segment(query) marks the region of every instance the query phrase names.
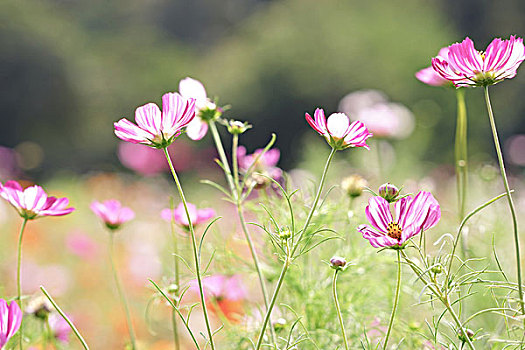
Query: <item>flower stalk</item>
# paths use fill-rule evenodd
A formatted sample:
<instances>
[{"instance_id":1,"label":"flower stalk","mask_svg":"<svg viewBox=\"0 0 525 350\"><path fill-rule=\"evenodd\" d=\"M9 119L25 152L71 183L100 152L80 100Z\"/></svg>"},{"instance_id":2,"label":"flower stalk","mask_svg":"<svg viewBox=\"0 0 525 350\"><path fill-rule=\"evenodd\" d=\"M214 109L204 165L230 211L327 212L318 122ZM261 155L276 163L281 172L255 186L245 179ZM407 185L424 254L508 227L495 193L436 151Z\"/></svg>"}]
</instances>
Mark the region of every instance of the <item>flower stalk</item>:
<instances>
[{"instance_id":1,"label":"flower stalk","mask_svg":"<svg viewBox=\"0 0 525 350\"><path fill-rule=\"evenodd\" d=\"M23 304L21 298L21 271L22 249L22 244L23 236L28 219L24 217L20 231L19 236L18 245L17 268L17 301L23 315ZM23 349L23 326L22 322L20 326L19 347L21 349Z\"/></svg>"},{"instance_id":2,"label":"flower stalk","mask_svg":"<svg viewBox=\"0 0 525 350\"><path fill-rule=\"evenodd\" d=\"M349 350L349 348L343 319L337 295L337 285L336 287L338 273L341 271L339 269L335 269L334 274L332 286L332 291L335 305L340 325L342 335L345 347L346 350Z\"/></svg>"},{"instance_id":3,"label":"flower stalk","mask_svg":"<svg viewBox=\"0 0 525 350\"><path fill-rule=\"evenodd\" d=\"M461 222L465 215L466 198L467 190L467 175L468 170L467 163L467 114L465 100L465 89L460 88L456 90L457 106L457 116L455 142L455 155L456 177L457 184L458 214L459 222Z\"/></svg>"},{"instance_id":4,"label":"flower stalk","mask_svg":"<svg viewBox=\"0 0 525 350\"><path fill-rule=\"evenodd\" d=\"M175 226L174 219L173 215L171 215L171 229L172 239L174 258L174 278L175 278L174 282L177 287L175 294L177 299L179 297L180 283L179 261L178 254L179 256L178 247L178 241L175 230ZM178 334L177 322L176 318L177 316L176 311L173 307L171 314L172 318L172 324L174 340L176 350L180 350L180 340ZM170 207L171 211L173 211L173 199Z\"/></svg>"},{"instance_id":5,"label":"flower stalk","mask_svg":"<svg viewBox=\"0 0 525 350\"><path fill-rule=\"evenodd\" d=\"M400 249L396 249L397 255L397 274L396 289L395 293L394 302L390 318L388 329L385 338L383 346L383 350L386 350L390 334L392 329L397 308L399 302L399 298L401 281L401 268Z\"/></svg>"}]
</instances>

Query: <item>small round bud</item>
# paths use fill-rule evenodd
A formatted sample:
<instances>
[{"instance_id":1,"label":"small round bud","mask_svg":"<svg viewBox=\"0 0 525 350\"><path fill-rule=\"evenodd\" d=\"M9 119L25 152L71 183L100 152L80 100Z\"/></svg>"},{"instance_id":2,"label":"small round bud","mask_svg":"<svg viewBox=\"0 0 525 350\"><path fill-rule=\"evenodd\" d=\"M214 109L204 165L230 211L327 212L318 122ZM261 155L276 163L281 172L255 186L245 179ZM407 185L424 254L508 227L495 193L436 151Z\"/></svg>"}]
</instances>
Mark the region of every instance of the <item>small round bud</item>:
<instances>
[{"instance_id":1,"label":"small round bud","mask_svg":"<svg viewBox=\"0 0 525 350\"><path fill-rule=\"evenodd\" d=\"M346 267L347 263L346 259L338 256L335 256L330 259L330 267L336 270L344 270Z\"/></svg>"},{"instance_id":2,"label":"small round bud","mask_svg":"<svg viewBox=\"0 0 525 350\"><path fill-rule=\"evenodd\" d=\"M44 320L46 320L53 309L52 305L47 298L43 297L37 297L32 299L29 303L24 311L28 314L31 314L37 318Z\"/></svg>"},{"instance_id":3,"label":"small round bud","mask_svg":"<svg viewBox=\"0 0 525 350\"><path fill-rule=\"evenodd\" d=\"M431 268L431 272L437 275L438 274L442 273L443 269L444 268L440 265L436 265Z\"/></svg>"},{"instance_id":4,"label":"small round bud","mask_svg":"<svg viewBox=\"0 0 525 350\"><path fill-rule=\"evenodd\" d=\"M290 230L286 228L282 228L278 233L279 238L284 241L289 239L291 236L291 232Z\"/></svg>"},{"instance_id":5,"label":"small round bud","mask_svg":"<svg viewBox=\"0 0 525 350\"><path fill-rule=\"evenodd\" d=\"M367 182L362 176L355 174L350 176L343 179L341 186L346 193L349 197L354 198L359 197L362 193L365 187L369 186Z\"/></svg>"},{"instance_id":6,"label":"small round bud","mask_svg":"<svg viewBox=\"0 0 525 350\"><path fill-rule=\"evenodd\" d=\"M282 330L287 326L287 322L286 319L282 318L279 318L273 322L273 326L275 330L276 331L278 332Z\"/></svg>"},{"instance_id":7,"label":"small round bud","mask_svg":"<svg viewBox=\"0 0 525 350\"><path fill-rule=\"evenodd\" d=\"M172 294L174 295L178 292L179 288L177 284L173 283L171 284L167 287L167 290L168 294Z\"/></svg>"},{"instance_id":8,"label":"small round bud","mask_svg":"<svg viewBox=\"0 0 525 350\"><path fill-rule=\"evenodd\" d=\"M475 332L470 329L467 328L462 331L459 332L458 335L459 340L465 343L466 341L467 343L467 336L470 341L474 340Z\"/></svg>"},{"instance_id":9,"label":"small round bud","mask_svg":"<svg viewBox=\"0 0 525 350\"><path fill-rule=\"evenodd\" d=\"M252 127L253 126L248 123L235 120L230 120L225 123L225 124L228 130L231 134L241 134Z\"/></svg>"},{"instance_id":10,"label":"small round bud","mask_svg":"<svg viewBox=\"0 0 525 350\"><path fill-rule=\"evenodd\" d=\"M397 197L399 193L399 189L394 185L389 183L385 183L378 188L379 195L389 202L393 202L397 200Z\"/></svg>"}]
</instances>

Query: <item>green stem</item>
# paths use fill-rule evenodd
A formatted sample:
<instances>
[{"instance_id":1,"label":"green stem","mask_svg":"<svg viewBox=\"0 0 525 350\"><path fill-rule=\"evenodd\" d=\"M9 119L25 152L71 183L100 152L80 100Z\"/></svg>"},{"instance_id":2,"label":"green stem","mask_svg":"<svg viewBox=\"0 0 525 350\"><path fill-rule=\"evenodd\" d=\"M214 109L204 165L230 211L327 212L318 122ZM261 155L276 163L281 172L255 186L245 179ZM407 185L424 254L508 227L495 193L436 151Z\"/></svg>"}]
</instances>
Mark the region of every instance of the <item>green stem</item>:
<instances>
[{"instance_id":1,"label":"green stem","mask_svg":"<svg viewBox=\"0 0 525 350\"><path fill-rule=\"evenodd\" d=\"M465 213L467 186L467 127L467 114L465 100L465 91L462 87L456 90L457 104L457 116L455 142L455 155L456 175L457 185L458 209L459 223L463 220Z\"/></svg>"},{"instance_id":2,"label":"green stem","mask_svg":"<svg viewBox=\"0 0 525 350\"><path fill-rule=\"evenodd\" d=\"M339 270L336 269L334 273L333 281L332 285L332 289L334 301L340 325L345 347L346 350L349 350L346 333L339 303L337 295L337 287L336 285L337 277Z\"/></svg>"},{"instance_id":3,"label":"green stem","mask_svg":"<svg viewBox=\"0 0 525 350\"><path fill-rule=\"evenodd\" d=\"M174 282L177 287L176 297L178 298L178 292L180 289L179 267L178 246L178 242L175 230L175 227L173 215L172 214L171 226L171 230L173 246L174 257L174 270L175 280ZM180 350L180 342L178 334L177 323L176 319L177 315L175 309L172 308L171 317L172 315L172 324L174 340L176 350ZM171 209L173 212L173 201L172 199Z\"/></svg>"},{"instance_id":4,"label":"green stem","mask_svg":"<svg viewBox=\"0 0 525 350\"><path fill-rule=\"evenodd\" d=\"M130 338L131 346L133 350L137 349L136 344L136 340L130 313L129 307L124 293L121 284L116 267L114 259L114 232L110 230L109 251L109 256L113 275L121 303L124 309Z\"/></svg>"},{"instance_id":5,"label":"green stem","mask_svg":"<svg viewBox=\"0 0 525 350\"><path fill-rule=\"evenodd\" d=\"M488 86L485 86L485 99L495 147L501 172L501 175L507 196L508 203L512 217L516 260L519 297L521 312L525 316L525 304L523 292L521 267L520 248L518 225L515 208L507 178L504 162L499 140L489 95ZM525 326L525 318L523 321Z\"/></svg>"},{"instance_id":6,"label":"green stem","mask_svg":"<svg viewBox=\"0 0 525 350\"><path fill-rule=\"evenodd\" d=\"M24 231L28 220L27 218L24 218L20 231L19 235L18 246L17 269L17 301L23 314L23 306L21 298L21 272L22 250L22 243ZM21 349L23 349L23 322L20 326L19 347Z\"/></svg>"},{"instance_id":7,"label":"green stem","mask_svg":"<svg viewBox=\"0 0 525 350\"><path fill-rule=\"evenodd\" d=\"M238 147L238 134L234 134L232 138L232 155L233 173L235 189L236 194L236 198L239 198L241 194L240 192L241 190L239 187L239 182L238 161L237 155Z\"/></svg>"},{"instance_id":8,"label":"green stem","mask_svg":"<svg viewBox=\"0 0 525 350\"><path fill-rule=\"evenodd\" d=\"M228 183L233 194L235 187L232 175L226 155L215 123L213 120L209 122L209 125L216 148L219 154L220 159L225 170L226 175Z\"/></svg>"},{"instance_id":9,"label":"green stem","mask_svg":"<svg viewBox=\"0 0 525 350\"><path fill-rule=\"evenodd\" d=\"M173 165L167 148L163 148L164 152L172 174L174 180L182 202L187 216L191 239L193 252L195 267L195 271L198 284L200 297L205 321L211 349L214 350L215 346L213 340L213 334L211 328L207 309L204 294L201 275L200 266L200 258L197 251L197 244L194 229L189 211L187 206L187 202L181 185Z\"/></svg>"},{"instance_id":10,"label":"green stem","mask_svg":"<svg viewBox=\"0 0 525 350\"><path fill-rule=\"evenodd\" d=\"M389 338L392 328L397 308L399 301L399 295L401 283L401 267L400 250L397 250L397 278L395 295L394 302L391 314L388 328L384 342L383 346L383 350L385 350L387 347L388 342Z\"/></svg>"},{"instance_id":11,"label":"green stem","mask_svg":"<svg viewBox=\"0 0 525 350\"><path fill-rule=\"evenodd\" d=\"M300 243L310 223L320 198L328 170L332 160L337 150L333 147L324 168L317 193L304 225L300 233L298 238L290 251L288 251L276 286L266 315L259 335L255 350L259 350L262 344L264 333L269 322L271 312L274 306L288 268Z\"/></svg>"}]
</instances>

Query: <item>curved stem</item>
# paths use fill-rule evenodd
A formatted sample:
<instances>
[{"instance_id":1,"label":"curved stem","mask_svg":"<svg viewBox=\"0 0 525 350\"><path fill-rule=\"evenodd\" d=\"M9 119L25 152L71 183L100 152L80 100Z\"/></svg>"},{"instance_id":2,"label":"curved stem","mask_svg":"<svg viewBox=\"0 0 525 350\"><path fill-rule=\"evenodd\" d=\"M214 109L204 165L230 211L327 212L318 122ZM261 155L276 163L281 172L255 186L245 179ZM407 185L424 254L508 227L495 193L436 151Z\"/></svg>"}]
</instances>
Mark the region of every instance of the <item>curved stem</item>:
<instances>
[{"instance_id":1,"label":"curved stem","mask_svg":"<svg viewBox=\"0 0 525 350\"><path fill-rule=\"evenodd\" d=\"M399 296L401 281L401 269L400 250L397 250L397 276L396 289L395 294L394 303L391 314L388 329L385 338L383 346L383 349L385 350L387 347L388 342L394 321L395 316L399 300Z\"/></svg>"},{"instance_id":2,"label":"curved stem","mask_svg":"<svg viewBox=\"0 0 525 350\"><path fill-rule=\"evenodd\" d=\"M518 225L514 203L511 195L511 191L508 182L502 153L500 145L496 126L489 96L488 85L485 88L485 99L495 147L501 172L501 175L507 196L508 203L512 218L514 238L516 260L517 276L519 296L520 306L522 315L525 315L525 304L523 292L521 267L520 248ZM525 326L525 318L523 321Z\"/></svg>"},{"instance_id":3,"label":"curved stem","mask_svg":"<svg viewBox=\"0 0 525 350\"><path fill-rule=\"evenodd\" d=\"M136 339L134 331L129 308L125 295L123 291L114 260L114 232L110 230L109 252L109 256L113 275L119 296L122 305L124 309L128 328L130 338L131 346L133 350L137 349L136 344Z\"/></svg>"},{"instance_id":4,"label":"curved stem","mask_svg":"<svg viewBox=\"0 0 525 350\"><path fill-rule=\"evenodd\" d=\"M194 229L188 209L186 199L181 185L173 165L167 148L163 148L167 160L174 180L186 213L191 238L193 254L194 257L196 278L198 283L200 297L205 321L211 349L214 350L215 346L213 340L213 334L211 328L207 309L204 294L201 275L200 266L200 257L197 251L197 244Z\"/></svg>"},{"instance_id":5,"label":"curved stem","mask_svg":"<svg viewBox=\"0 0 525 350\"><path fill-rule=\"evenodd\" d=\"M23 307L21 297L21 271L22 249L22 243L24 231L28 220L27 218L24 218L20 231L19 236L18 245L17 268L17 301L22 313L23 313ZM23 349L23 322L20 326L19 347L21 349Z\"/></svg>"},{"instance_id":6,"label":"curved stem","mask_svg":"<svg viewBox=\"0 0 525 350\"><path fill-rule=\"evenodd\" d=\"M334 273L333 281L332 286L332 290L334 301L341 329L342 336L344 341L345 349L349 350L349 348L343 319L337 295L337 287L336 285L337 277L339 270L336 269Z\"/></svg>"}]
</instances>

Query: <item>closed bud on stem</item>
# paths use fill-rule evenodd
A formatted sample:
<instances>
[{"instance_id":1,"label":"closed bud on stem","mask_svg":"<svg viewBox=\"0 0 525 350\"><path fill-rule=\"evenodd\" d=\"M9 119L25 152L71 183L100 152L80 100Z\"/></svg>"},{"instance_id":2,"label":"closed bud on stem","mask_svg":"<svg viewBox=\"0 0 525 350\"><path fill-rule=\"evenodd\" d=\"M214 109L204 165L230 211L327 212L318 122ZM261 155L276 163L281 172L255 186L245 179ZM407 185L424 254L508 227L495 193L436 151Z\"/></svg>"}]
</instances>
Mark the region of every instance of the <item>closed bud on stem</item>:
<instances>
[{"instance_id":1,"label":"closed bud on stem","mask_svg":"<svg viewBox=\"0 0 525 350\"><path fill-rule=\"evenodd\" d=\"M467 342L467 336L470 341L474 340L475 332L470 329L466 328L464 329L458 333L458 339L464 343Z\"/></svg>"},{"instance_id":2,"label":"closed bud on stem","mask_svg":"<svg viewBox=\"0 0 525 350\"><path fill-rule=\"evenodd\" d=\"M338 256L335 256L330 259L330 267L334 269L339 271L343 271L345 270L347 266L347 262L346 259Z\"/></svg>"},{"instance_id":3,"label":"closed bud on stem","mask_svg":"<svg viewBox=\"0 0 525 350\"><path fill-rule=\"evenodd\" d=\"M25 313L34 315L37 319L46 320L53 309L53 307L46 297L41 297L37 297L32 299L29 303L25 310L24 309Z\"/></svg>"},{"instance_id":4,"label":"closed bud on stem","mask_svg":"<svg viewBox=\"0 0 525 350\"><path fill-rule=\"evenodd\" d=\"M278 234L279 238L284 241L288 240L291 236L291 232L287 227L283 227L279 230Z\"/></svg>"},{"instance_id":5,"label":"closed bud on stem","mask_svg":"<svg viewBox=\"0 0 525 350\"><path fill-rule=\"evenodd\" d=\"M221 122L226 126L228 131L233 135L238 134L236 135L241 134L253 127L247 122L243 122L235 120L228 120L228 121Z\"/></svg>"},{"instance_id":6,"label":"closed bud on stem","mask_svg":"<svg viewBox=\"0 0 525 350\"><path fill-rule=\"evenodd\" d=\"M395 202L398 198L399 193L399 189L394 185L389 183L385 183L378 188L379 195L389 202Z\"/></svg>"},{"instance_id":7,"label":"closed bud on stem","mask_svg":"<svg viewBox=\"0 0 525 350\"><path fill-rule=\"evenodd\" d=\"M273 326L275 330L276 331L278 332L282 330L287 326L287 322L286 319L282 318L279 318L273 322Z\"/></svg>"},{"instance_id":8,"label":"closed bud on stem","mask_svg":"<svg viewBox=\"0 0 525 350\"><path fill-rule=\"evenodd\" d=\"M367 181L362 177L360 175L354 174L343 179L341 185L346 194L352 198L360 197L363 192L364 188L368 186Z\"/></svg>"}]
</instances>

